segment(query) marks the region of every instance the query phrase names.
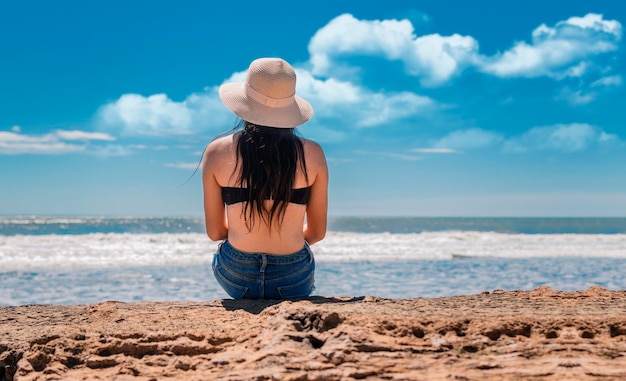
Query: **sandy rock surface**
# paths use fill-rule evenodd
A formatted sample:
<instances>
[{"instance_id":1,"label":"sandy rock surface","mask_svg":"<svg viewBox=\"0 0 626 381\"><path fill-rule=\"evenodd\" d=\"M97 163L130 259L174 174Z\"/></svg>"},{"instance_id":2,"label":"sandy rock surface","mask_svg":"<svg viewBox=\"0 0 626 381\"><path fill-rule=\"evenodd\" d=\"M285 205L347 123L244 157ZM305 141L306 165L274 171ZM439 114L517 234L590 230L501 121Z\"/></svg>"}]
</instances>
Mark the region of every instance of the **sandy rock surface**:
<instances>
[{"instance_id":1,"label":"sandy rock surface","mask_svg":"<svg viewBox=\"0 0 626 381\"><path fill-rule=\"evenodd\" d=\"M273 301L149 302L135 303L105 302L92 305L64 306L40 306L0 307L0 380L156 380L167 379L194 380L589 380L626 380L626 291L610 291L597 287L575 292L563 292L541 287L531 291L496 291L475 295L428 299L383 299L375 297L314 297L298 301Z\"/></svg>"}]
</instances>

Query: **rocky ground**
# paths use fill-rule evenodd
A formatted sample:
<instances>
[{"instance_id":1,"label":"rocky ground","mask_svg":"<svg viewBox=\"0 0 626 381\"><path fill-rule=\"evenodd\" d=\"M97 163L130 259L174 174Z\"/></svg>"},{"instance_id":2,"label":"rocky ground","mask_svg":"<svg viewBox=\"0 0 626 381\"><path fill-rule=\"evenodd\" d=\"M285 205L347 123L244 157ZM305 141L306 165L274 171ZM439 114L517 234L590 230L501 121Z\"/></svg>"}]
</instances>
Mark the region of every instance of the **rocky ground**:
<instances>
[{"instance_id":1,"label":"rocky ground","mask_svg":"<svg viewBox=\"0 0 626 381\"><path fill-rule=\"evenodd\" d=\"M64 306L38 305L0 308L0 380L159 380L163 379L200 380L566 380L626 380L626 291L610 291L597 287L575 292L563 292L541 287L531 291L495 291L474 295L427 299L383 299L375 297L314 297L296 301L273 301L149 302L135 303L105 302L92 305Z\"/></svg>"}]
</instances>

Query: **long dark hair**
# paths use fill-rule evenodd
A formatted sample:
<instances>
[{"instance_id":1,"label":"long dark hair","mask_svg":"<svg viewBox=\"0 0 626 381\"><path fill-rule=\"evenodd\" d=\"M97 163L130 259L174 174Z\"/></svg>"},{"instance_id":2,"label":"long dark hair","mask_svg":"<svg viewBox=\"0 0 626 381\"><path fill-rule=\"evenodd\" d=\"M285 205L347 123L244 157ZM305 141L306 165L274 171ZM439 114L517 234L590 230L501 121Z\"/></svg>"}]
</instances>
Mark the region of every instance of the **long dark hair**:
<instances>
[{"instance_id":1,"label":"long dark hair","mask_svg":"<svg viewBox=\"0 0 626 381\"><path fill-rule=\"evenodd\" d=\"M294 187L297 171L301 169L308 183L303 144L293 128L275 128L257 125L246 121L241 121L243 129L237 141L236 148L238 154L236 159L235 172L239 186L248 189L249 194L248 201L244 201L242 213L248 229L252 230L258 218L272 229L274 223L281 225ZM265 206L264 201L270 199L274 201L268 210Z\"/></svg>"}]
</instances>

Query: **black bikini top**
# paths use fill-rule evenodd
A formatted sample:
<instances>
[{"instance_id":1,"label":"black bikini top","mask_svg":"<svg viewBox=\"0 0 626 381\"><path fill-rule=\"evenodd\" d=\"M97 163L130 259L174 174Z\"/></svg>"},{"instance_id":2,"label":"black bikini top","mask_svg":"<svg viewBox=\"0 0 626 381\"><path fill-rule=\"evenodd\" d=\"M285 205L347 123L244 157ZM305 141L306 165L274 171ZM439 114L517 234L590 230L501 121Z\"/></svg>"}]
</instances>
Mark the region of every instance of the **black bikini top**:
<instances>
[{"instance_id":1,"label":"black bikini top","mask_svg":"<svg viewBox=\"0 0 626 381\"><path fill-rule=\"evenodd\" d=\"M224 201L226 205L230 205L241 202L249 201L249 188L227 187L222 187L222 196ZM311 186L304 188L297 188L292 190L291 196L289 202L302 205L305 205L309 202Z\"/></svg>"}]
</instances>

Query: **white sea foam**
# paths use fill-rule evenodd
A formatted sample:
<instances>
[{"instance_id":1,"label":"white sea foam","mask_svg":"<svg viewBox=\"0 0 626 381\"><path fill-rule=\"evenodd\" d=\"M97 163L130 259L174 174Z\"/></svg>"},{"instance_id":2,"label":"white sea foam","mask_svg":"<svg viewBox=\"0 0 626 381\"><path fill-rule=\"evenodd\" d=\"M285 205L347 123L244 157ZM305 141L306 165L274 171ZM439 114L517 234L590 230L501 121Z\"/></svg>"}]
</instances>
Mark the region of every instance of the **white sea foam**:
<instances>
[{"instance_id":1,"label":"white sea foam","mask_svg":"<svg viewBox=\"0 0 626 381\"><path fill-rule=\"evenodd\" d=\"M313 246L317 261L384 261L407 260L442 260L461 257L474 258L527 258L550 257L593 257L626 258L626 234L605 235L601 234L505 234L501 233L457 231L453 232L430 232L410 234L330 232L323 241ZM18 270L41 269L102 268L120 267L190 265L210 262L218 244L208 240L204 234L192 233L132 234L94 233L79 235L28 235L0 236L0 272Z\"/></svg>"},{"instance_id":2,"label":"white sea foam","mask_svg":"<svg viewBox=\"0 0 626 381\"><path fill-rule=\"evenodd\" d=\"M626 234L606 235L600 234L510 234L488 232L455 231L451 232L429 232L410 234L397 234L381 233L377 234L337 233L330 234L328 238L317 246L315 251L319 259L332 260L401 260L424 259L448 259L458 257L483 258L522 258L545 257L608 257L617 258L626 257Z\"/></svg>"},{"instance_id":3,"label":"white sea foam","mask_svg":"<svg viewBox=\"0 0 626 381\"><path fill-rule=\"evenodd\" d=\"M90 222L92 223L101 221L105 221L108 219L105 217L38 217L34 216L30 217L23 217L0 217L0 222L2 223L20 225L41 225L64 224L84 224ZM123 219L122 217L117 219Z\"/></svg>"}]
</instances>

